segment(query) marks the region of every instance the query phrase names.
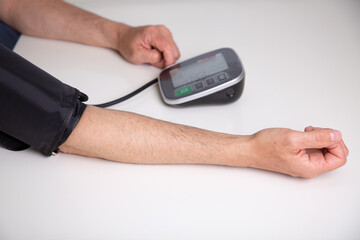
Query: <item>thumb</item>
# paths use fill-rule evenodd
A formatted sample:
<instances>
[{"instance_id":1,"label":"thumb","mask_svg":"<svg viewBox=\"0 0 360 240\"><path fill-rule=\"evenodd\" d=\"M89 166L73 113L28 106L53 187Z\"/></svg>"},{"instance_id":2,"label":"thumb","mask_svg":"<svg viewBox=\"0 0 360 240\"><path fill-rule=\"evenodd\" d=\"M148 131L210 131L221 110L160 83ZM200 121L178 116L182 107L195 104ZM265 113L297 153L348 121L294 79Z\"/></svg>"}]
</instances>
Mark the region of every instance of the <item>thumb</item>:
<instances>
[{"instance_id":1,"label":"thumb","mask_svg":"<svg viewBox=\"0 0 360 240\"><path fill-rule=\"evenodd\" d=\"M341 133L338 131L330 129L313 129L313 130L305 132L299 132L298 141L299 139L299 147L303 149L316 148L323 148L328 147L338 142L342 139Z\"/></svg>"}]
</instances>

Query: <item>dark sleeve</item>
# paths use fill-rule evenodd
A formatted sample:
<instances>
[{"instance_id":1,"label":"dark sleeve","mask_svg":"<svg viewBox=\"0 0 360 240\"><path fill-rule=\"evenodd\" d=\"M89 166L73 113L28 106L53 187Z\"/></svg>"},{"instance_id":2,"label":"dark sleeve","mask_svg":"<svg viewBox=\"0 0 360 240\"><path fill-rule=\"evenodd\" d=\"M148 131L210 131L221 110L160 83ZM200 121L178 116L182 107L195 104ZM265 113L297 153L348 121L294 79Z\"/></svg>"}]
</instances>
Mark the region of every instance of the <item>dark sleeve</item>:
<instances>
[{"instance_id":1,"label":"dark sleeve","mask_svg":"<svg viewBox=\"0 0 360 240\"><path fill-rule=\"evenodd\" d=\"M1 21L0 22L0 43L10 49L13 49L16 43L20 36L20 33L15 30Z\"/></svg>"},{"instance_id":2,"label":"dark sleeve","mask_svg":"<svg viewBox=\"0 0 360 240\"><path fill-rule=\"evenodd\" d=\"M65 142L77 124L87 106L82 101L87 101L87 96L76 89L63 83L10 50L0 44L0 143L2 146L12 150L20 150L30 146L40 151L46 155L50 155L57 150L60 145Z\"/></svg>"}]
</instances>

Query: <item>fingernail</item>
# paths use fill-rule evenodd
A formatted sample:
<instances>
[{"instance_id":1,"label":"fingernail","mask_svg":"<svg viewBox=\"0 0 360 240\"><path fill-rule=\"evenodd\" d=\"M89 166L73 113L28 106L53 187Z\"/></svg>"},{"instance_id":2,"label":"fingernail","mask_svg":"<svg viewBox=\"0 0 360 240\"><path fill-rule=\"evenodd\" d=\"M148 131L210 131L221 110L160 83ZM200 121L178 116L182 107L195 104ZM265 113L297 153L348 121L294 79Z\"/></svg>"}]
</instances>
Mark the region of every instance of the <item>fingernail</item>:
<instances>
[{"instance_id":1,"label":"fingernail","mask_svg":"<svg viewBox=\"0 0 360 240\"><path fill-rule=\"evenodd\" d=\"M331 141L339 141L341 138L341 133L337 131L334 131L330 132L330 135Z\"/></svg>"}]
</instances>

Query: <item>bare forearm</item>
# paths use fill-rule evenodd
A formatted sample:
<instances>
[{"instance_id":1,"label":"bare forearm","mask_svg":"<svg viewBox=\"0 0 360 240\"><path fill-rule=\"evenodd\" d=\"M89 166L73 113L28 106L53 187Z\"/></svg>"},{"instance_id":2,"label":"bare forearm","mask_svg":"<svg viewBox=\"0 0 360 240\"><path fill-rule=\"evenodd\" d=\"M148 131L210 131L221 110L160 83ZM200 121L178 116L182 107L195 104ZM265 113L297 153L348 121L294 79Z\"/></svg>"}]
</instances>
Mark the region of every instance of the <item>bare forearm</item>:
<instances>
[{"instance_id":1,"label":"bare forearm","mask_svg":"<svg viewBox=\"0 0 360 240\"><path fill-rule=\"evenodd\" d=\"M0 15L2 20L24 34L40 37L58 39L77 42L92 45L116 49L117 40L119 29L128 27L125 24L117 23L110 21L99 16L81 9L62 1L56 0L19 0L7 1L5 0L1 2L2 9Z\"/></svg>"},{"instance_id":2,"label":"bare forearm","mask_svg":"<svg viewBox=\"0 0 360 240\"><path fill-rule=\"evenodd\" d=\"M345 164L348 151L338 131L330 129L324 129L308 127L302 132L282 128L266 129L249 136L229 135L162 121L127 112L103 109L92 106L88 106L78 124L68 139L59 149L64 152L122 162L145 164L208 164L259 168L283 173L295 176L310 178L339 167Z\"/></svg>"},{"instance_id":3,"label":"bare forearm","mask_svg":"<svg viewBox=\"0 0 360 240\"><path fill-rule=\"evenodd\" d=\"M170 30L162 25L132 27L123 23L115 22L104 18L59 0L0 0L0 19L20 32L26 34L39 37L64 40L113 49L117 51L127 60L132 63L137 64L148 63L159 68L163 68L172 64L180 57L180 52L173 39Z\"/></svg>"},{"instance_id":4,"label":"bare forearm","mask_svg":"<svg viewBox=\"0 0 360 240\"><path fill-rule=\"evenodd\" d=\"M81 120L69 138L61 148L61 151L122 162L146 164L208 164L246 166L245 159L241 153L246 153L246 142L249 137L243 136L244 137L213 132L157 120L132 113L102 109L90 106L88 106Z\"/></svg>"}]
</instances>

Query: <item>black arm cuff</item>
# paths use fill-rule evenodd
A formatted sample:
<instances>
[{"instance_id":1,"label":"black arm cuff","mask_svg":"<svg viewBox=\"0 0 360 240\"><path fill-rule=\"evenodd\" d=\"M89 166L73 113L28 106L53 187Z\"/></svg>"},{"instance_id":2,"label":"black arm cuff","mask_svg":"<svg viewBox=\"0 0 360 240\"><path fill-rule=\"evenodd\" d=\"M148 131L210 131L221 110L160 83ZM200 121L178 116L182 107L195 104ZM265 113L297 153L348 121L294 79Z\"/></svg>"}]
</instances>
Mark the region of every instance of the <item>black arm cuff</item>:
<instances>
[{"instance_id":1,"label":"black arm cuff","mask_svg":"<svg viewBox=\"0 0 360 240\"><path fill-rule=\"evenodd\" d=\"M15 53L0 44L0 144L4 147L11 150L21 150L29 146L33 147L46 155L50 155L57 150L60 145L65 142L79 121L86 107L82 101L87 101L87 96L78 90L63 83Z\"/></svg>"}]
</instances>

